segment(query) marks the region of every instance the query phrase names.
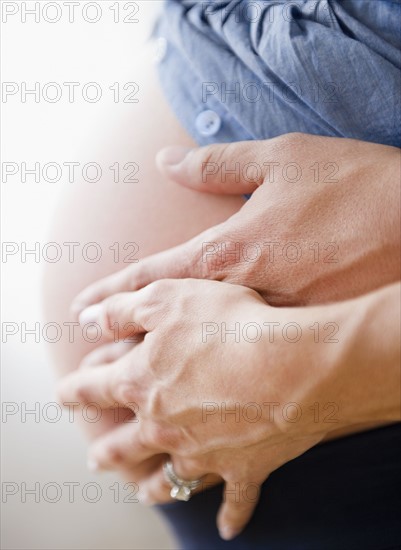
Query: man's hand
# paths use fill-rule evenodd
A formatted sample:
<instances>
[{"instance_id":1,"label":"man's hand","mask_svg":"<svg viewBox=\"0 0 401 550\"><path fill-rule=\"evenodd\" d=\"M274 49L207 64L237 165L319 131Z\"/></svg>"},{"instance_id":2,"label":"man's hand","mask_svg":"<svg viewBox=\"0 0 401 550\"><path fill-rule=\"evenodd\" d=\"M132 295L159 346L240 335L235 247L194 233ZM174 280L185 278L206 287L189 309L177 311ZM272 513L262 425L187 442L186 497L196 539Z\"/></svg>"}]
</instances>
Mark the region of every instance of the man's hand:
<instances>
[{"instance_id":1,"label":"man's hand","mask_svg":"<svg viewBox=\"0 0 401 550\"><path fill-rule=\"evenodd\" d=\"M181 245L147 258L89 286L74 300L73 309L77 316L84 308L118 292L139 289L160 278L204 278L240 284L258 291L269 303L277 305L298 305L328 302L352 297L399 280L400 250L400 149L353 140L296 134L290 134L271 140L212 145L188 151L169 147L158 154L157 162L161 172L167 178L197 191L224 194L242 194L254 192L252 197L234 216Z\"/></svg>"}]
</instances>

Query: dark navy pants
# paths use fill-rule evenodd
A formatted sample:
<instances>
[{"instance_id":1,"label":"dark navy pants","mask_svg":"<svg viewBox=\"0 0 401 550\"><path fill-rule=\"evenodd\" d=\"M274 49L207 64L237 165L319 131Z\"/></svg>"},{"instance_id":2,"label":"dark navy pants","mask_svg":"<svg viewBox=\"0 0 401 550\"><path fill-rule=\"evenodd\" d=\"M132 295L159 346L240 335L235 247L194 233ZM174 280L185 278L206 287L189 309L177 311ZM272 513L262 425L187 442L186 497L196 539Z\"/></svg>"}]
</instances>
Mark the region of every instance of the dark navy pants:
<instances>
[{"instance_id":1,"label":"dark navy pants","mask_svg":"<svg viewBox=\"0 0 401 550\"><path fill-rule=\"evenodd\" d=\"M249 524L242 534L231 541L220 540L216 526L216 516L222 497L222 486L215 487L192 497L189 502L177 502L157 507L170 525L179 542L180 548L187 550L376 550L401 549L401 455L401 423L348 436L319 445L275 471L263 485L260 501Z\"/></svg>"}]
</instances>

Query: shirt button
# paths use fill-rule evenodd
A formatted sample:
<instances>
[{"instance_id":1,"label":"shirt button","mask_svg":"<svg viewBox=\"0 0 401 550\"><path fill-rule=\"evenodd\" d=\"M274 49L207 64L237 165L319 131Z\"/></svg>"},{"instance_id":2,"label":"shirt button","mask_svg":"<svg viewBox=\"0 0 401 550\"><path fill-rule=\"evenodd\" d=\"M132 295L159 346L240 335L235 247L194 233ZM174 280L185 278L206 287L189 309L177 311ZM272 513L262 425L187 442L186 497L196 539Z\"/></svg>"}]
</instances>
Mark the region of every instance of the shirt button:
<instances>
[{"instance_id":1,"label":"shirt button","mask_svg":"<svg viewBox=\"0 0 401 550\"><path fill-rule=\"evenodd\" d=\"M167 40L163 37L159 37L156 42L155 46L154 61L156 63L160 63L166 57L167 49Z\"/></svg>"},{"instance_id":2,"label":"shirt button","mask_svg":"<svg viewBox=\"0 0 401 550\"><path fill-rule=\"evenodd\" d=\"M199 133L204 136L212 136L216 134L219 130L221 126L221 119L219 115L215 111L211 110L206 110L198 114L195 123L196 128Z\"/></svg>"}]
</instances>

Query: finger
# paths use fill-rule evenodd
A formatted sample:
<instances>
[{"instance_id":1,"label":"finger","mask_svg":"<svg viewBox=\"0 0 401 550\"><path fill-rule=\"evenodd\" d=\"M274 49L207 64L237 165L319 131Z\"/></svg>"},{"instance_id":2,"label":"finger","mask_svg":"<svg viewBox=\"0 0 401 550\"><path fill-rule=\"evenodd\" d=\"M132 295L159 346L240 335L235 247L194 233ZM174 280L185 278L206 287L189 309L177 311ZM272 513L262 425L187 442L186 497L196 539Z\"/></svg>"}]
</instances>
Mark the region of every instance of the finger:
<instances>
[{"instance_id":1,"label":"finger","mask_svg":"<svg viewBox=\"0 0 401 550\"><path fill-rule=\"evenodd\" d=\"M89 325L94 325L99 332L105 337L115 341L123 339L129 343L138 343L140 334L154 330L157 325L164 307L170 302L176 290L176 285L174 280L169 279L157 281L138 291L118 293L97 304L90 306L81 312L79 319L82 326Z\"/></svg>"},{"instance_id":2,"label":"finger","mask_svg":"<svg viewBox=\"0 0 401 550\"><path fill-rule=\"evenodd\" d=\"M174 501L174 499L171 495L172 486L170 482L166 480L162 467L161 467L151 476L143 480L140 485L138 497L143 504L149 505L162 504ZM197 488L192 491L192 494L197 494L214 486L221 483L221 478L214 474L205 474L202 479L202 483ZM189 476L188 479L195 479L195 476ZM165 459L169 459L167 455Z\"/></svg>"},{"instance_id":3,"label":"finger","mask_svg":"<svg viewBox=\"0 0 401 550\"><path fill-rule=\"evenodd\" d=\"M120 425L129 422L136 417L132 409L124 408L116 408L112 407L107 409L100 409L97 405L84 411L82 411L82 420L87 430L90 441L94 441L105 434L115 429Z\"/></svg>"},{"instance_id":4,"label":"finger","mask_svg":"<svg viewBox=\"0 0 401 550\"><path fill-rule=\"evenodd\" d=\"M252 515L260 496L260 485L257 483L250 483L228 482L226 481L225 485L223 502L218 513L217 524L220 535L224 540L230 540L239 534L247 524Z\"/></svg>"},{"instance_id":5,"label":"finger","mask_svg":"<svg viewBox=\"0 0 401 550\"><path fill-rule=\"evenodd\" d=\"M88 454L88 466L92 471L99 470L130 469L135 468L141 463L157 454L154 448L149 445L144 438L141 432L142 428L137 418L131 420L117 427L107 434L95 441L90 448Z\"/></svg>"},{"instance_id":6,"label":"finger","mask_svg":"<svg viewBox=\"0 0 401 550\"><path fill-rule=\"evenodd\" d=\"M118 272L91 284L76 296L71 305L71 313L75 320L79 317L82 311L92 305L100 302L112 295L123 292L138 290L159 279L172 278L176 279L190 277L196 277L196 270L202 267L196 260L201 250L199 243L210 240L209 231L201 234L198 239L193 239L170 249L143 259L137 264L128 267Z\"/></svg>"},{"instance_id":7,"label":"finger","mask_svg":"<svg viewBox=\"0 0 401 550\"><path fill-rule=\"evenodd\" d=\"M134 396L135 388L133 383L127 386L127 372L135 369L136 365L140 363L140 359L135 354L137 347L130 352L118 360L108 365L99 366L98 368L77 370L71 373L65 377L59 382L57 391L58 397L58 401L65 406L72 403L77 403L82 407L92 405L102 409L121 406L131 408L130 403L135 402Z\"/></svg>"},{"instance_id":8,"label":"finger","mask_svg":"<svg viewBox=\"0 0 401 550\"><path fill-rule=\"evenodd\" d=\"M165 478L163 471L163 466L161 465L152 475L145 479L143 479L139 486L138 497L141 503L149 506L157 504L164 504L172 501L173 500L170 494L172 487L170 483ZM166 460L169 458L166 454Z\"/></svg>"},{"instance_id":9,"label":"finger","mask_svg":"<svg viewBox=\"0 0 401 550\"><path fill-rule=\"evenodd\" d=\"M120 358L131 350L134 344L121 341L122 342L113 342L100 346L85 356L82 360L79 367L80 369L84 368L95 367L113 362Z\"/></svg>"},{"instance_id":10,"label":"finger","mask_svg":"<svg viewBox=\"0 0 401 550\"><path fill-rule=\"evenodd\" d=\"M133 344L129 344L124 342L115 342L98 347L92 352L86 355L81 362L79 368L84 369L101 367L106 364L112 363L122 357L127 353L132 350ZM90 424L90 439L92 440L108 432L120 424L128 422L136 417L133 409L119 406L114 406L109 409L105 409L101 411L101 415L95 427L93 420L88 416Z\"/></svg>"},{"instance_id":11,"label":"finger","mask_svg":"<svg viewBox=\"0 0 401 550\"><path fill-rule=\"evenodd\" d=\"M119 423L126 422L133 418L135 415L132 409L117 407L112 406L108 409L99 410L97 403L93 407L93 411L89 408L78 417L86 432L89 439L93 440L115 428ZM85 356L81 362L79 368L80 370L89 369L100 368L106 364L111 363L124 356L127 352L131 350L133 346L123 343L114 343L101 346ZM67 391L61 389L59 393L59 399L66 403L80 403L76 401L70 401L68 397L63 395Z\"/></svg>"},{"instance_id":12,"label":"finger","mask_svg":"<svg viewBox=\"0 0 401 550\"><path fill-rule=\"evenodd\" d=\"M208 193L227 194L243 194L252 192L263 183L269 166L267 156L269 149L269 141L249 141L224 144L214 144L190 150L176 147L171 147L161 150L156 157L156 162L159 169L165 177L187 187Z\"/></svg>"},{"instance_id":13,"label":"finger","mask_svg":"<svg viewBox=\"0 0 401 550\"><path fill-rule=\"evenodd\" d=\"M143 480L144 482L157 471L161 468L165 455L158 454L153 456L134 467L130 466L126 468L123 467L119 468L119 472L127 481L136 483L138 491L140 487Z\"/></svg>"}]
</instances>

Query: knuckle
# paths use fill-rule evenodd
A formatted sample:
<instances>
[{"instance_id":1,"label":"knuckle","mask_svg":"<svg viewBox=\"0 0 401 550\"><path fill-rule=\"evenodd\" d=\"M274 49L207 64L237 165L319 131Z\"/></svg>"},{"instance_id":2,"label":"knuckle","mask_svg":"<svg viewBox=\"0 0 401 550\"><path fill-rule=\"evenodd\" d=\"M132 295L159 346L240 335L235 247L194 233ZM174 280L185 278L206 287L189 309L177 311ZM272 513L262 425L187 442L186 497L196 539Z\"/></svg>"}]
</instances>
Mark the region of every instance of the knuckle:
<instances>
[{"instance_id":1,"label":"knuckle","mask_svg":"<svg viewBox=\"0 0 401 550\"><path fill-rule=\"evenodd\" d=\"M208 182L209 169L211 165L216 166L216 164L219 169L224 155L225 146L216 147L215 145L211 144L203 147L202 152L201 159L193 157L193 162L198 163L200 159L200 170L201 180L204 184Z\"/></svg>"},{"instance_id":2,"label":"knuckle","mask_svg":"<svg viewBox=\"0 0 401 550\"><path fill-rule=\"evenodd\" d=\"M138 304L136 308L136 313L141 320L143 325L154 329L160 321L163 321L167 313L170 314L174 308L171 307L173 299L175 301L179 293L177 291L177 285L182 285L182 278L180 281L173 279L161 279L151 283L144 288L141 303Z\"/></svg>"},{"instance_id":3,"label":"knuckle","mask_svg":"<svg viewBox=\"0 0 401 550\"><path fill-rule=\"evenodd\" d=\"M81 385L76 388L75 393L75 397L78 402L83 405L84 405L88 404L92 402L90 389L82 385L81 387Z\"/></svg>"},{"instance_id":4,"label":"knuckle","mask_svg":"<svg viewBox=\"0 0 401 550\"><path fill-rule=\"evenodd\" d=\"M151 418L155 420L159 419L163 417L163 412L164 408L163 405L163 398L162 394L158 388L153 388L148 394L145 411L146 417ZM148 366L153 371L152 364L158 364L156 363L152 363Z\"/></svg>"},{"instance_id":5,"label":"knuckle","mask_svg":"<svg viewBox=\"0 0 401 550\"><path fill-rule=\"evenodd\" d=\"M132 303L132 291L124 291L109 297L102 301L101 320L106 329L111 330L114 323L118 321L123 311L126 316L127 312L129 318L133 318Z\"/></svg>"},{"instance_id":6,"label":"knuckle","mask_svg":"<svg viewBox=\"0 0 401 550\"><path fill-rule=\"evenodd\" d=\"M175 284L173 279L159 279L148 284L143 290L144 303L138 305L136 309L139 316L148 318L162 311L164 306L166 303L166 297L175 289Z\"/></svg>"},{"instance_id":7,"label":"knuckle","mask_svg":"<svg viewBox=\"0 0 401 550\"><path fill-rule=\"evenodd\" d=\"M163 449L167 449L165 445L166 441L166 435L162 427L158 423L154 423L151 427L148 426L147 430L148 432L147 437L151 446L157 448Z\"/></svg>"},{"instance_id":8,"label":"knuckle","mask_svg":"<svg viewBox=\"0 0 401 550\"><path fill-rule=\"evenodd\" d=\"M286 158L290 158L297 155L297 154L305 145L310 139L310 135L299 132L291 132L293 133L284 134L276 138L275 142L278 147L280 152L280 156L284 156Z\"/></svg>"},{"instance_id":9,"label":"knuckle","mask_svg":"<svg viewBox=\"0 0 401 550\"><path fill-rule=\"evenodd\" d=\"M188 319L188 313L193 306L194 298L194 294L191 290L192 279L183 279L181 282L181 290L174 295L174 301L170 303L174 307L166 308L161 319L163 325L161 333L164 341L168 341L169 338L174 338L178 331L183 330L183 319ZM152 371L160 374L167 371L168 366L172 364L173 358L166 350L154 348L148 351L149 365ZM178 360L176 357L174 361Z\"/></svg>"},{"instance_id":10,"label":"knuckle","mask_svg":"<svg viewBox=\"0 0 401 550\"><path fill-rule=\"evenodd\" d=\"M113 324L115 319L118 317L117 313L119 304L121 299L121 294L116 294L105 299L102 303L101 321L100 319L101 324L106 330L110 330Z\"/></svg>"},{"instance_id":11,"label":"knuckle","mask_svg":"<svg viewBox=\"0 0 401 550\"><path fill-rule=\"evenodd\" d=\"M201 261L203 278L218 280L225 278L241 261L241 243L231 238L223 240L220 237L219 242L211 242L203 243Z\"/></svg>"},{"instance_id":12,"label":"knuckle","mask_svg":"<svg viewBox=\"0 0 401 550\"><path fill-rule=\"evenodd\" d=\"M147 430L147 434L146 438L150 446L155 448L158 449L163 449L163 440L164 436L163 431L160 425L155 423L151 426L148 426L146 432Z\"/></svg>"},{"instance_id":13,"label":"knuckle","mask_svg":"<svg viewBox=\"0 0 401 550\"><path fill-rule=\"evenodd\" d=\"M238 155L240 151L244 151L247 147L245 143L241 145L241 150L238 143L229 143L225 144L212 144L202 147L201 158L194 156L193 159L193 164L197 163L199 166L193 166L194 172L195 174L200 167L200 175L202 183L206 184L211 181L215 182L219 177L225 164L229 166L233 163L237 162ZM213 178L209 178L212 174Z\"/></svg>"},{"instance_id":14,"label":"knuckle","mask_svg":"<svg viewBox=\"0 0 401 550\"><path fill-rule=\"evenodd\" d=\"M74 377L72 381L70 378L68 378L60 382L57 388L56 393L57 401L62 404L68 404L66 403L76 402L81 405L85 405L93 401L91 398L91 392L89 388L81 382L78 382L75 378L75 375L71 375Z\"/></svg>"},{"instance_id":15,"label":"knuckle","mask_svg":"<svg viewBox=\"0 0 401 550\"><path fill-rule=\"evenodd\" d=\"M162 425L158 423L154 423L152 427L149 430L148 434L148 438L149 442L152 447L173 453L177 452L177 450L180 446L182 439L177 430L173 428Z\"/></svg>"},{"instance_id":16,"label":"knuckle","mask_svg":"<svg viewBox=\"0 0 401 550\"><path fill-rule=\"evenodd\" d=\"M137 393L133 385L132 381L130 377L122 377L116 373L112 378L110 385L110 393L112 397L116 402L125 406L129 404L136 403Z\"/></svg>"},{"instance_id":17,"label":"knuckle","mask_svg":"<svg viewBox=\"0 0 401 550\"><path fill-rule=\"evenodd\" d=\"M121 451L117 446L113 444L109 444L103 451L103 455L101 459L104 463L115 465L121 464L124 460L124 457Z\"/></svg>"},{"instance_id":18,"label":"knuckle","mask_svg":"<svg viewBox=\"0 0 401 550\"><path fill-rule=\"evenodd\" d=\"M150 283L146 288L147 288L149 294L155 298L159 298L167 291L171 288L171 283L173 282L169 279L160 279Z\"/></svg>"},{"instance_id":19,"label":"knuckle","mask_svg":"<svg viewBox=\"0 0 401 550\"><path fill-rule=\"evenodd\" d=\"M286 143L290 145L294 145L298 144L303 143L307 140L308 135L301 132L289 132L291 133L284 134L278 138L281 143Z\"/></svg>"}]
</instances>

